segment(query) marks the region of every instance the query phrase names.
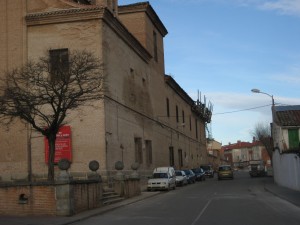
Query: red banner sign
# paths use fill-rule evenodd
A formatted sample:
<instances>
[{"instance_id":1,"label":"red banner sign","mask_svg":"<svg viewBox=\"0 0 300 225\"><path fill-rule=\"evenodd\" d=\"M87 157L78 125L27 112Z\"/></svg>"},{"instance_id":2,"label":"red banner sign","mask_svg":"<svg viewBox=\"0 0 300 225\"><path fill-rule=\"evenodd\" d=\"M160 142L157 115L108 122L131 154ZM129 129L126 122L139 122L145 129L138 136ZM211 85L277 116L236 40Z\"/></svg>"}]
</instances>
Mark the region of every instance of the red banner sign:
<instances>
[{"instance_id":1,"label":"red banner sign","mask_svg":"<svg viewBox=\"0 0 300 225\"><path fill-rule=\"evenodd\" d=\"M71 161L72 157L71 138L71 130L70 126L62 126L56 136L55 150L55 154L54 163L58 163L60 159L67 159ZM45 138L45 162L48 163L49 159L49 147L48 140L49 139Z\"/></svg>"}]
</instances>

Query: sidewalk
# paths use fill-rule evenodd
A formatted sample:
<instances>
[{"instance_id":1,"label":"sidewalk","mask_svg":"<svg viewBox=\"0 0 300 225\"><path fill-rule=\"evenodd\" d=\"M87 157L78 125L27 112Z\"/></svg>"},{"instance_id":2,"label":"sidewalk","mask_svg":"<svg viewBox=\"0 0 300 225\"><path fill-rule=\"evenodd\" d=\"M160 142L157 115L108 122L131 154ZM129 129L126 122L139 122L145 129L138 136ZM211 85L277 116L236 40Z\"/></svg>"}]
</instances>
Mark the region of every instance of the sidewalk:
<instances>
[{"instance_id":1,"label":"sidewalk","mask_svg":"<svg viewBox=\"0 0 300 225\"><path fill-rule=\"evenodd\" d=\"M300 191L293 190L288 188L277 185L272 178L265 180L265 190L273 194L278 197L287 201L299 207L300 207Z\"/></svg>"},{"instance_id":2,"label":"sidewalk","mask_svg":"<svg viewBox=\"0 0 300 225\"><path fill-rule=\"evenodd\" d=\"M160 192L142 192L141 195L131 198L122 201L114 204L91 210L86 211L75 215L71 217L67 217L35 216L18 217L4 216L0 216L0 225L68 225L94 216L99 215L104 213L121 207L127 205L140 201L144 199L152 197L156 195L160 194Z\"/></svg>"}]
</instances>

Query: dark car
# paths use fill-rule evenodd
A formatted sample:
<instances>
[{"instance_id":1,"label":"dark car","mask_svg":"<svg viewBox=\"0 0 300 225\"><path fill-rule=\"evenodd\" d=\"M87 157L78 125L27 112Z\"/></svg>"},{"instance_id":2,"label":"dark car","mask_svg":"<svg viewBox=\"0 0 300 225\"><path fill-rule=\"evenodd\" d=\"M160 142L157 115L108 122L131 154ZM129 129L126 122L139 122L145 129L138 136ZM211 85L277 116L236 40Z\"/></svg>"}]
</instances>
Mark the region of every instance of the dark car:
<instances>
[{"instance_id":1,"label":"dark car","mask_svg":"<svg viewBox=\"0 0 300 225\"><path fill-rule=\"evenodd\" d=\"M196 179L198 181L205 181L205 173L203 169L201 168L195 168L191 170L195 173Z\"/></svg>"},{"instance_id":2,"label":"dark car","mask_svg":"<svg viewBox=\"0 0 300 225\"><path fill-rule=\"evenodd\" d=\"M203 165L199 167L202 168L204 171L206 176L212 178L214 177L214 171L211 165Z\"/></svg>"},{"instance_id":3,"label":"dark car","mask_svg":"<svg viewBox=\"0 0 300 225\"><path fill-rule=\"evenodd\" d=\"M196 177L193 171L191 170L186 169L188 170L183 170L185 173L188 179L188 183L191 184L191 183L195 183L196 179Z\"/></svg>"}]
</instances>

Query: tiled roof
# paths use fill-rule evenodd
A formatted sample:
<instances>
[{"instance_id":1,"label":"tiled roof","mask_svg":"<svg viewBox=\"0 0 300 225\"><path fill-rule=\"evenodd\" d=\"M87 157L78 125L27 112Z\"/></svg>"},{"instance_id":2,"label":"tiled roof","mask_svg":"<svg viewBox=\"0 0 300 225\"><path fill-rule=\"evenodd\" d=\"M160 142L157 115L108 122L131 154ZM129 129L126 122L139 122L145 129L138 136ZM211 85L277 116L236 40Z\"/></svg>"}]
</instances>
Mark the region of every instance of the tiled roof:
<instances>
[{"instance_id":1,"label":"tiled roof","mask_svg":"<svg viewBox=\"0 0 300 225\"><path fill-rule=\"evenodd\" d=\"M296 106L285 106L275 107L276 116L275 120L278 125L283 126L300 126L300 106L298 105Z\"/></svg>"},{"instance_id":2,"label":"tiled roof","mask_svg":"<svg viewBox=\"0 0 300 225\"><path fill-rule=\"evenodd\" d=\"M222 150L225 151L233 150L234 149L249 148L256 146L262 145L261 144L261 142L257 141L251 142L253 143L247 142L243 142L239 141L236 143L231 144L223 146L222 145Z\"/></svg>"}]
</instances>

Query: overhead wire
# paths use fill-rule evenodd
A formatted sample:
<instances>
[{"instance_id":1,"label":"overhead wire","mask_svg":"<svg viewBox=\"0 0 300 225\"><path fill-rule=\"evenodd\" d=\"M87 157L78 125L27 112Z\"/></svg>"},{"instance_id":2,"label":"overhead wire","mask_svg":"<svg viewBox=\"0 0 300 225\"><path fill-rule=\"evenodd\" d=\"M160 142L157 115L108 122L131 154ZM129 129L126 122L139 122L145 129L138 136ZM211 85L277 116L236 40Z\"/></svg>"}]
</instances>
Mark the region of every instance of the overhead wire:
<instances>
[{"instance_id":1,"label":"overhead wire","mask_svg":"<svg viewBox=\"0 0 300 225\"><path fill-rule=\"evenodd\" d=\"M232 111L217 113L212 114L214 115L218 115L227 114L240 112L253 110L254 109L263 108L269 106L273 105L272 104L268 104L268 105L259 106L250 108L243 109Z\"/></svg>"}]
</instances>

